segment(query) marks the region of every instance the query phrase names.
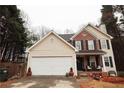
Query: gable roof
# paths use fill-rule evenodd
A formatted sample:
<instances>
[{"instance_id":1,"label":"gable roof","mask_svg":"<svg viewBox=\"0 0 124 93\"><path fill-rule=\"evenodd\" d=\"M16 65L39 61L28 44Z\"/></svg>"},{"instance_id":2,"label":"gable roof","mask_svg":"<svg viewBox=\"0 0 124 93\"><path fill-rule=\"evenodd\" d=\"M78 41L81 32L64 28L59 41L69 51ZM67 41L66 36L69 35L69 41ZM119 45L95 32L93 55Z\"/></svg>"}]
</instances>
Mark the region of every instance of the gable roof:
<instances>
[{"instance_id":1,"label":"gable roof","mask_svg":"<svg viewBox=\"0 0 124 93\"><path fill-rule=\"evenodd\" d=\"M97 30L95 31L97 31L105 36L109 37L110 39L114 38L112 36L102 31L98 28L90 24L88 24L85 28L84 27L82 31L82 29L70 38L72 40L74 38L80 33L84 30L87 31L86 27L90 26L95 29Z\"/></svg>"},{"instance_id":2,"label":"gable roof","mask_svg":"<svg viewBox=\"0 0 124 93\"><path fill-rule=\"evenodd\" d=\"M28 52L37 45L50 35L53 34L59 39L62 41L74 50L77 51L78 51L78 50L66 41L57 34L54 32L52 31L47 34L42 38L29 48L25 51Z\"/></svg>"},{"instance_id":3,"label":"gable roof","mask_svg":"<svg viewBox=\"0 0 124 93\"><path fill-rule=\"evenodd\" d=\"M112 39L113 37L110 35L102 31L98 28L90 24L89 24L85 27L90 26L92 27L102 34Z\"/></svg>"},{"instance_id":4,"label":"gable roof","mask_svg":"<svg viewBox=\"0 0 124 93\"><path fill-rule=\"evenodd\" d=\"M64 40L69 41L70 39L74 34L60 34L58 35L64 39Z\"/></svg>"},{"instance_id":5,"label":"gable roof","mask_svg":"<svg viewBox=\"0 0 124 93\"><path fill-rule=\"evenodd\" d=\"M96 39L98 38L91 33L86 30L88 29L83 28L83 30L79 31L79 33L78 34L74 36L74 38L80 34L85 32L86 33L90 35L92 37Z\"/></svg>"}]
</instances>

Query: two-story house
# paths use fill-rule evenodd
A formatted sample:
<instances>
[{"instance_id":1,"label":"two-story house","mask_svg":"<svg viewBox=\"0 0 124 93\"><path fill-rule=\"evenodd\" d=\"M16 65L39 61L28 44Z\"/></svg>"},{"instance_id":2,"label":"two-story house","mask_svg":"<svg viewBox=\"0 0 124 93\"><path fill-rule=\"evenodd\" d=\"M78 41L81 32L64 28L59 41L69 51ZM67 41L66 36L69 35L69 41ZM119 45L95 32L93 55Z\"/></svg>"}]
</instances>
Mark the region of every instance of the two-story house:
<instances>
[{"instance_id":1,"label":"two-story house","mask_svg":"<svg viewBox=\"0 0 124 93\"><path fill-rule=\"evenodd\" d=\"M101 72L115 71L116 73L116 68L114 58L111 42L111 40L113 37L107 34L105 30L106 29L101 29L103 28L102 24L99 28L94 26L90 24L89 24L84 28L80 30L80 31L75 34L62 34L58 35L60 36L64 39L70 43L77 49L78 49L78 52L76 52L76 57L77 63L76 61L77 66L77 70L80 71L103 71Z\"/></svg>"},{"instance_id":2,"label":"two-story house","mask_svg":"<svg viewBox=\"0 0 124 93\"><path fill-rule=\"evenodd\" d=\"M29 67L32 72L32 75L64 75L70 71L70 69L73 69L74 75L77 75L79 71L80 72L91 72L98 71L98 73L111 71L115 71L116 73L116 70L113 52L111 42L111 40L113 37L107 34L105 30L105 29L100 30L101 28L105 28L104 27L102 24L99 28L89 24L84 28L80 30L80 31L75 34L61 34L59 35L53 31L52 31L48 33L37 42L33 45L27 50L28 54L28 58L27 69L28 72Z\"/></svg>"}]
</instances>

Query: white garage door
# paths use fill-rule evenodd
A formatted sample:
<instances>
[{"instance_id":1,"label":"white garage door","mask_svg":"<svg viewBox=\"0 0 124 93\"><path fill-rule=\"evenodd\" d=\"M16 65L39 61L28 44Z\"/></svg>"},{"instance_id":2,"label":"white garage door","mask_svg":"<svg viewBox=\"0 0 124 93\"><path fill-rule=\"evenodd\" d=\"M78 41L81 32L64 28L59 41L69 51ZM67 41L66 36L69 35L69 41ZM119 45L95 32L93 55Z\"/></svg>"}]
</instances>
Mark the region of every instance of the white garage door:
<instances>
[{"instance_id":1,"label":"white garage door","mask_svg":"<svg viewBox=\"0 0 124 93\"><path fill-rule=\"evenodd\" d=\"M30 64L29 64L31 68L32 72L32 75L65 75L67 71L68 72L70 68L70 67L74 66L72 64L72 57L41 57L39 58L32 58Z\"/></svg>"}]
</instances>

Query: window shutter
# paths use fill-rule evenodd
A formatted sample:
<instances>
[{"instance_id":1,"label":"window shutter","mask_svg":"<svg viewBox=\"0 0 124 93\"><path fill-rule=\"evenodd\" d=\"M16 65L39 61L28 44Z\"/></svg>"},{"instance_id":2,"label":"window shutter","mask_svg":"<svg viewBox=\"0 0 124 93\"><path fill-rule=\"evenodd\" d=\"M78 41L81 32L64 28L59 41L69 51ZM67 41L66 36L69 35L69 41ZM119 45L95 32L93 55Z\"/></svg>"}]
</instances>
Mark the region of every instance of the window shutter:
<instances>
[{"instance_id":1,"label":"window shutter","mask_svg":"<svg viewBox=\"0 0 124 93\"><path fill-rule=\"evenodd\" d=\"M99 44L99 49L101 49L101 44L100 40L98 40Z\"/></svg>"},{"instance_id":2,"label":"window shutter","mask_svg":"<svg viewBox=\"0 0 124 93\"><path fill-rule=\"evenodd\" d=\"M106 40L108 50L109 48L110 50L109 41L110 40Z\"/></svg>"},{"instance_id":3,"label":"window shutter","mask_svg":"<svg viewBox=\"0 0 124 93\"><path fill-rule=\"evenodd\" d=\"M84 47L83 40L81 40L81 47L83 51L84 49Z\"/></svg>"},{"instance_id":4,"label":"window shutter","mask_svg":"<svg viewBox=\"0 0 124 93\"><path fill-rule=\"evenodd\" d=\"M94 50L98 49L96 47L96 40L92 40L94 41Z\"/></svg>"},{"instance_id":5,"label":"window shutter","mask_svg":"<svg viewBox=\"0 0 124 93\"><path fill-rule=\"evenodd\" d=\"M113 67L112 57L110 56L109 58L110 62L110 66Z\"/></svg>"},{"instance_id":6,"label":"window shutter","mask_svg":"<svg viewBox=\"0 0 124 93\"><path fill-rule=\"evenodd\" d=\"M88 50L88 40L85 40L86 44L86 50Z\"/></svg>"},{"instance_id":7,"label":"window shutter","mask_svg":"<svg viewBox=\"0 0 124 93\"><path fill-rule=\"evenodd\" d=\"M90 66L90 60L88 56L87 59L87 65Z\"/></svg>"},{"instance_id":8,"label":"window shutter","mask_svg":"<svg viewBox=\"0 0 124 93\"><path fill-rule=\"evenodd\" d=\"M103 66L102 57L100 55L100 62L102 68Z\"/></svg>"},{"instance_id":9,"label":"window shutter","mask_svg":"<svg viewBox=\"0 0 124 93\"><path fill-rule=\"evenodd\" d=\"M73 40L73 45L75 48L75 40Z\"/></svg>"}]
</instances>

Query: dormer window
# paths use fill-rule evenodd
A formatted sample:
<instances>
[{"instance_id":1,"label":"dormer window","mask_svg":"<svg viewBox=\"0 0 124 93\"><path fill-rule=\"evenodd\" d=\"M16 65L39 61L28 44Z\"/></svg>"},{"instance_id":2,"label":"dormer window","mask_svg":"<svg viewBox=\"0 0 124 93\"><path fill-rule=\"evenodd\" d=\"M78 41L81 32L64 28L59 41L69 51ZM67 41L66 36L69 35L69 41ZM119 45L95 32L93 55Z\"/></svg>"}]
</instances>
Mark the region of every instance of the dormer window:
<instances>
[{"instance_id":1,"label":"dormer window","mask_svg":"<svg viewBox=\"0 0 124 93\"><path fill-rule=\"evenodd\" d=\"M81 41L75 41L75 47L79 50L81 50Z\"/></svg>"}]
</instances>

